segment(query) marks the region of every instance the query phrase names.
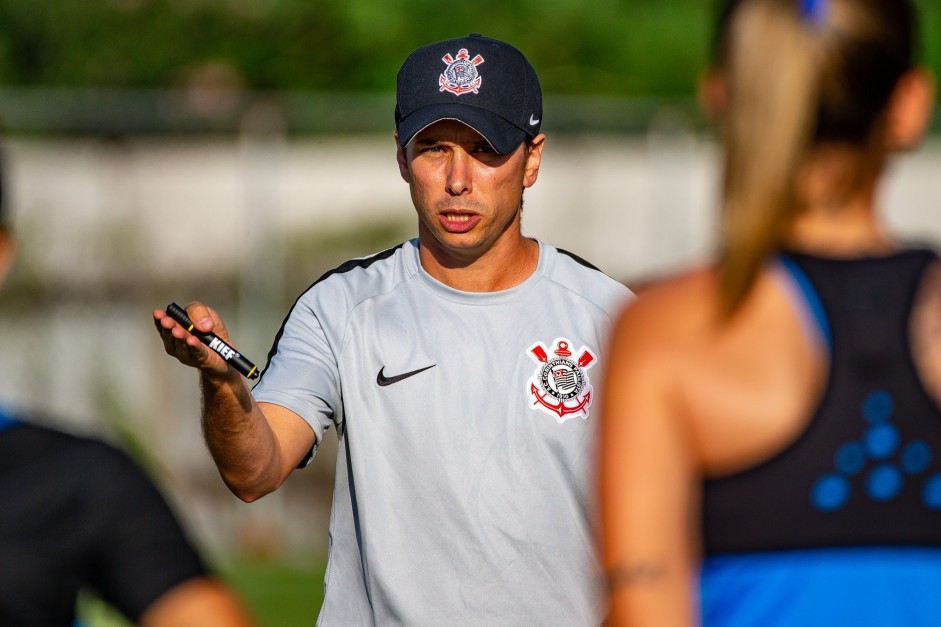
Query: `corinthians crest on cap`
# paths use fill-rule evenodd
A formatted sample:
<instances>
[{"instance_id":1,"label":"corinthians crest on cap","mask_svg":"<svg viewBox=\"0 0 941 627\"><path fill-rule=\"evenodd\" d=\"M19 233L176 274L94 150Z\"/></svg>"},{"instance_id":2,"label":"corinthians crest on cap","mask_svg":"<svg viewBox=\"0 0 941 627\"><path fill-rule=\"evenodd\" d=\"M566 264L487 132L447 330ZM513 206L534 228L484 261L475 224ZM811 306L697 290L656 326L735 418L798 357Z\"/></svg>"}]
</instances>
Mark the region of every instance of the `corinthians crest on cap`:
<instances>
[{"instance_id":1,"label":"corinthians crest on cap","mask_svg":"<svg viewBox=\"0 0 941 627\"><path fill-rule=\"evenodd\" d=\"M454 58L449 52L441 59L448 66L439 77L440 91L448 91L457 95L471 92L476 94L482 83L482 77L480 77L476 67L485 61L479 53L471 58L466 48L461 48Z\"/></svg>"},{"instance_id":2,"label":"corinthians crest on cap","mask_svg":"<svg viewBox=\"0 0 941 627\"><path fill-rule=\"evenodd\" d=\"M592 388L586 371L595 363L596 357L591 350L583 346L578 352L577 357L573 358L572 343L566 338L557 338L554 343L555 348L550 356L544 345L538 342L528 349L528 354L539 364L533 376L528 383L528 393L532 401L531 407L552 414L560 424L572 417L587 418L592 401Z\"/></svg>"}]
</instances>

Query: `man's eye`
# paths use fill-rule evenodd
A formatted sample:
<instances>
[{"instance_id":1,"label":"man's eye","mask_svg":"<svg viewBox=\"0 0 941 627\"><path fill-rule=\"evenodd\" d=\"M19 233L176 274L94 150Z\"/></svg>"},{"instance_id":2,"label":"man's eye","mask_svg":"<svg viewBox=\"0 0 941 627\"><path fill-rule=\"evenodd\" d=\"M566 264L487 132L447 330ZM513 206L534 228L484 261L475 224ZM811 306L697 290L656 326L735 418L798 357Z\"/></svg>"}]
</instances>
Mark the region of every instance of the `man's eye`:
<instances>
[{"instance_id":1,"label":"man's eye","mask_svg":"<svg viewBox=\"0 0 941 627\"><path fill-rule=\"evenodd\" d=\"M495 150L491 146L487 145L482 145L474 148L474 152L477 154L496 154Z\"/></svg>"}]
</instances>

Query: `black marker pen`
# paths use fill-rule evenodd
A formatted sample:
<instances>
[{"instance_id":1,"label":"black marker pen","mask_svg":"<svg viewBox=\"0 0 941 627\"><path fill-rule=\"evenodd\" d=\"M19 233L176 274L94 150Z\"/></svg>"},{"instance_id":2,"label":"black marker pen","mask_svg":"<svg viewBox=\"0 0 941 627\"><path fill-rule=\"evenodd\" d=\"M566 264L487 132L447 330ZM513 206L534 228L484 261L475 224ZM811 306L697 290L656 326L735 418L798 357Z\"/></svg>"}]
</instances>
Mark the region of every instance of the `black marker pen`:
<instances>
[{"instance_id":1,"label":"black marker pen","mask_svg":"<svg viewBox=\"0 0 941 627\"><path fill-rule=\"evenodd\" d=\"M197 330L184 309L175 303L171 303L166 309L166 313L193 335L222 357L225 361L249 379L258 378L259 374L257 367L249 360L212 332L202 332Z\"/></svg>"}]
</instances>

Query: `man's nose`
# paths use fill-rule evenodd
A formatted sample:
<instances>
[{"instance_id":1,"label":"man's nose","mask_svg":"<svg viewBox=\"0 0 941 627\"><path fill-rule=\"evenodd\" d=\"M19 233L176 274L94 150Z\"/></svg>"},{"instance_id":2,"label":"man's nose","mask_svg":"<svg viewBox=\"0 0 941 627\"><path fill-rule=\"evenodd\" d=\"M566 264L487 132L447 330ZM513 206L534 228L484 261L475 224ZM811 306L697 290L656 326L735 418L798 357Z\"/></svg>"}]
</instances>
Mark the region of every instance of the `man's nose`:
<instances>
[{"instance_id":1,"label":"man's nose","mask_svg":"<svg viewBox=\"0 0 941 627\"><path fill-rule=\"evenodd\" d=\"M450 194L458 196L468 193L472 190L472 157L461 149L456 149L452 153L449 165L447 181L447 189Z\"/></svg>"}]
</instances>

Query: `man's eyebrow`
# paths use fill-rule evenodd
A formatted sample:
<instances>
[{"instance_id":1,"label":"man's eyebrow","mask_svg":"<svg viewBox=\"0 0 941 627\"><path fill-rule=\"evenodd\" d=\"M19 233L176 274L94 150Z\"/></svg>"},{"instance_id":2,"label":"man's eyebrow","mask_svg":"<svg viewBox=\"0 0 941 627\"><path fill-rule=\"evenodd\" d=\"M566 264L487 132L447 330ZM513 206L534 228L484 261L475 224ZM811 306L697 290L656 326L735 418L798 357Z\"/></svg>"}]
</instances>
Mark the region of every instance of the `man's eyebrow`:
<instances>
[{"instance_id":1,"label":"man's eyebrow","mask_svg":"<svg viewBox=\"0 0 941 627\"><path fill-rule=\"evenodd\" d=\"M450 140L440 137L429 136L427 137L417 138L413 141L413 145L417 148L423 148L448 143ZM492 148L491 144L483 138L465 141L458 141L457 143L466 147L473 149L484 147L485 148Z\"/></svg>"}]
</instances>

